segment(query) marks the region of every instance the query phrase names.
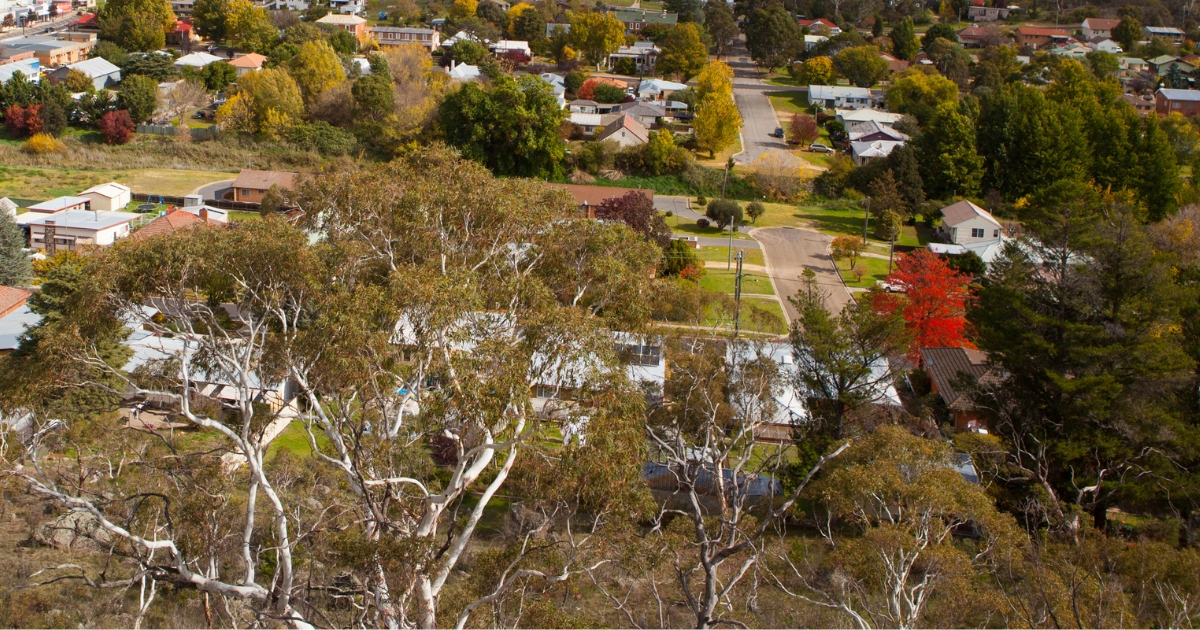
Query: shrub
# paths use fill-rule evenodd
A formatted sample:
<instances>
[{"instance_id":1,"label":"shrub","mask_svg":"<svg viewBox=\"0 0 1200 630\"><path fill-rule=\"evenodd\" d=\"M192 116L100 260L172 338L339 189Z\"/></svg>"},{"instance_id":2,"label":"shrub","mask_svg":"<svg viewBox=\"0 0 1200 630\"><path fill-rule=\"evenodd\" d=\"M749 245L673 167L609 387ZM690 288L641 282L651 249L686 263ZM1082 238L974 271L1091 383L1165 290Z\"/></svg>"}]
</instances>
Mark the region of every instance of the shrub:
<instances>
[{"instance_id":1,"label":"shrub","mask_svg":"<svg viewBox=\"0 0 1200 630\"><path fill-rule=\"evenodd\" d=\"M706 206L708 202L705 196L702 195L697 198L697 204L702 207Z\"/></svg>"},{"instance_id":2,"label":"shrub","mask_svg":"<svg viewBox=\"0 0 1200 630\"><path fill-rule=\"evenodd\" d=\"M23 138L38 133L42 130L41 105L36 103L24 108L17 105L10 106L5 113L5 125L10 135L14 138Z\"/></svg>"},{"instance_id":3,"label":"shrub","mask_svg":"<svg viewBox=\"0 0 1200 630\"><path fill-rule=\"evenodd\" d=\"M135 129L135 126L127 110L112 110L101 117L98 126L107 144L123 144L129 141Z\"/></svg>"},{"instance_id":4,"label":"shrub","mask_svg":"<svg viewBox=\"0 0 1200 630\"><path fill-rule=\"evenodd\" d=\"M43 104L40 111L41 129L55 137L60 136L67 126L68 121L66 113L61 105L54 101L50 100Z\"/></svg>"},{"instance_id":5,"label":"shrub","mask_svg":"<svg viewBox=\"0 0 1200 630\"><path fill-rule=\"evenodd\" d=\"M26 153L39 154L43 154L57 152L65 150L65 145L47 133L36 133L23 143L22 148Z\"/></svg>"},{"instance_id":6,"label":"shrub","mask_svg":"<svg viewBox=\"0 0 1200 630\"><path fill-rule=\"evenodd\" d=\"M715 200L707 206L705 215L720 228L724 228L734 222L741 223L743 216L743 212L741 206L736 202L729 200Z\"/></svg>"},{"instance_id":7,"label":"shrub","mask_svg":"<svg viewBox=\"0 0 1200 630\"><path fill-rule=\"evenodd\" d=\"M614 65L613 71L617 74L633 76L638 74L634 60L629 58L620 58Z\"/></svg>"},{"instance_id":8,"label":"shrub","mask_svg":"<svg viewBox=\"0 0 1200 630\"><path fill-rule=\"evenodd\" d=\"M679 276L689 268L702 268L703 266L695 252L686 241L676 239L669 242L668 246L664 248L662 262L659 269L659 277Z\"/></svg>"},{"instance_id":9,"label":"shrub","mask_svg":"<svg viewBox=\"0 0 1200 630\"><path fill-rule=\"evenodd\" d=\"M752 222L756 222L757 218L761 217L766 211L764 204L756 200L749 203L746 208L746 213L750 218Z\"/></svg>"},{"instance_id":10,"label":"shrub","mask_svg":"<svg viewBox=\"0 0 1200 630\"><path fill-rule=\"evenodd\" d=\"M701 218L696 221L697 226L701 228L708 228L710 225L710 221L705 218Z\"/></svg>"},{"instance_id":11,"label":"shrub","mask_svg":"<svg viewBox=\"0 0 1200 630\"><path fill-rule=\"evenodd\" d=\"M288 136L289 141L302 148L315 151L328 156L340 156L354 153L357 148L357 140L352 133L323 121L319 121L309 124L300 124L293 127Z\"/></svg>"}]
</instances>

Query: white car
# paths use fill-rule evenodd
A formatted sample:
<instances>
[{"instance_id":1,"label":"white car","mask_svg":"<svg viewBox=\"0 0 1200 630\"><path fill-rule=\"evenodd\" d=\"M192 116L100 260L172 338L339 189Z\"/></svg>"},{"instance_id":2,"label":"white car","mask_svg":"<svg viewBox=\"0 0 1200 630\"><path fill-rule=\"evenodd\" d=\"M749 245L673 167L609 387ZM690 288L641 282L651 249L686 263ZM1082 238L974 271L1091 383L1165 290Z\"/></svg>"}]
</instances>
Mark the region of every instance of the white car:
<instances>
[{"instance_id":1,"label":"white car","mask_svg":"<svg viewBox=\"0 0 1200 630\"><path fill-rule=\"evenodd\" d=\"M905 293L906 291L904 287L900 285L891 283L882 280L876 281L876 286L886 292L893 293Z\"/></svg>"}]
</instances>

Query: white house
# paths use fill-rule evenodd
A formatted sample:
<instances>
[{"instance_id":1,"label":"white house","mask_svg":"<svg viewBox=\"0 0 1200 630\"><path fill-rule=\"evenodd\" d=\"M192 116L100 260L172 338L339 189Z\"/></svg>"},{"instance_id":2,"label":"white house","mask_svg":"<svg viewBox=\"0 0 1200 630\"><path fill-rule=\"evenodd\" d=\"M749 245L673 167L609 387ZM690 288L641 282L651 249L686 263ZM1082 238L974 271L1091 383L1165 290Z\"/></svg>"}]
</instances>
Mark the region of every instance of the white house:
<instances>
[{"instance_id":1,"label":"white house","mask_svg":"<svg viewBox=\"0 0 1200 630\"><path fill-rule=\"evenodd\" d=\"M1085 38L1090 40L1097 37L1106 38L1111 37L1111 31L1120 23L1120 19L1092 18L1086 18L1081 25L1081 30Z\"/></svg>"},{"instance_id":2,"label":"white house","mask_svg":"<svg viewBox=\"0 0 1200 630\"><path fill-rule=\"evenodd\" d=\"M822 42L827 41L829 38L822 35L810 35L803 35L804 40L805 50L810 51Z\"/></svg>"},{"instance_id":3,"label":"white house","mask_svg":"<svg viewBox=\"0 0 1200 630\"><path fill-rule=\"evenodd\" d=\"M869 122L875 122L881 125L887 126L891 126L898 122L903 118L903 114L881 111L870 107L861 109L841 109L835 110L836 114L836 120L846 128L858 123Z\"/></svg>"},{"instance_id":4,"label":"white house","mask_svg":"<svg viewBox=\"0 0 1200 630\"><path fill-rule=\"evenodd\" d=\"M489 45L489 49L497 56L502 56L511 52L519 52L532 59L533 55L532 51L527 41L515 40L500 40Z\"/></svg>"},{"instance_id":5,"label":"white house","mask_svg":"<svg viewBox=\"0 0 1200 630\"><path fill-rule=\"evenodd\" d=\"M69 71L74 70L81 72L92 80L94 87L99 90L114 86L121 81L121 73L120 68L103 58L97 57L58 68L53 74L55 81L60 82L65 80Z\"/></svg>"},{"instance_id":6,"label":"white house","mask_svg":"<svg viewBox=\"0 0 1200 630\"><path fill-rule=\"evenodd\" d=\"M872 140L874 141L850 142L852 160L859 166L863 166L867 162L873 159L887 157L896 147L904 145L905 141L885 140Z\"/></svg>"},{"instance_id":7,"label":"white house","mask_svg":"<svg viewBox=\"0 0 1200 630\"><path fill-rule=\"evenodd\" d=\"M597 141L611 140L623 147L643 145L649 140L649 132L641 122L628 115L622 115L607 126L603 130L597 137Z\"/></svg>"},{"instance_id":8,"label":"white house","mask_svg":"<svg viewBox=\"0 0 1200 630\"><path fill-rule=\"evenodd\" d=\"M478 66L467 64L456 64L452 61L452 66L448 73L449 77L461 81L470 81L477 80L481 75Z\"/></svg>"},{"instance_id":9,"label":"white house","mask_svg":"<svg viewBox=\"0 0 1200 630\"><path fill-rule=\"evenodd\" d=\"M225 60L223 58L203 52L195 52L181 57L174 62L175 67L181 69L185 67L202 68L212 63Z\"/></svg>"},{"instance_id":10,"label":"white house","mask_svg":"<svg viewBox=\"0 0 1200 630\"><path fill-rule=\"evenodd\" d=\"M115 182L111 182L92 187L80 193L79 196L90 199L91 209L101 211L117 211L126 208L132 200L131 188Z\"/></svg>"},{"instance_id":11,"label":"white house","mask_svg":"<svg viewBox=\"0 0 1200 630\"><path fill-rule=\"evenodd\" d=\"M871 93L868 88L841 86L832 86L810 85L808 91L808 102L811 106L815 104L826 108L859 109L870 107L872 103Z\"/></svg>"},{"instance_id":12,"label":"white house","mask_svg":"<svg viewBox=\"0 0 1200 630\"><path fill-rule=\"evenodd\" d=\"M0 66L0 82L7 82L17 72L23 74L26 79L35 84L40 82L40 61L36 58L30 58L10 63Z\"/></svg>"},{"instance_id":13,"label":"white house","mask_svg":"<svg viewBox=\"0 0 1200 630\"><path fill-rule=\"evenodd\" d=\"M72 210L91 210L90 203L91 199L80 196L64 196L29 206L27 209L30 213L49 214Z\"/></svg>"},{"instance_id":14,"label":"white house","mask_svg":"<svg viewBox=\"0 0 1200 630\"><path fill-rule=\"evenodd\" d=\"M1093 42L1087 45L1094 50L1110 53L1116 55L1120 54L1124 52L1121 46L1111 39L1106 39L1108 38Z\"/></svg>"},{"instance_id":15,"label":"white house","mask_svg":"<svg viewBox=\"0 0 1200 630\"><path fill-rule=\"evenodd\" d=\"M30 248L51 253L60 250L74 250L82 246L107 246L129 235L131 222L142 217L140 214L123 212L97 212L78 210L69 210L63 212L39 215L26 223L30 231L29 240Z\"/></svg>"},{"instance_id":16,"label":"white house","mask_svg":"<svg viewBox=\"0 0 1200 630\"><path fill-rule=\"evenodd\" d=\"M952 243L958 245L971 245L988 241L999 241L1003 232L1003 227L989 212L967 200L963 200L941 209L943 217L943 225L940 229L941 234Z\"/></svg>"}]
</instances>

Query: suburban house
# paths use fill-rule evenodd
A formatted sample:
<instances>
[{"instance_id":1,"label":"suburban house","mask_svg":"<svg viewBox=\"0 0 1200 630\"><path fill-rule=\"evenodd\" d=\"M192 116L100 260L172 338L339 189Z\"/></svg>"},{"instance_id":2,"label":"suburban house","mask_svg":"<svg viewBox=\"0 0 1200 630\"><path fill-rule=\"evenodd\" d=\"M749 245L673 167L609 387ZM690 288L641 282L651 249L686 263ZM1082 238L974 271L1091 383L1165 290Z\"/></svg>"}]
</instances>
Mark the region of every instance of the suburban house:
<instances>
[{"instance_id":1,"label":"suburban house","mask_svg":"<svg viewBox=\"0 0 1200 630\"><path fill-rule=\"evenodd\" d=\"M651 73L655 67L660 51L652 42L636 42L631 46L620 46L616 52L609 55L607 59L607 66L612 69L620 59L632 59L639 73Z\"/></svg>"},{"instance_id":2,"label":"suburban house","mask_svg":"<svg viewBox=\"0 0 1200 630\"><path fill-rule=\"evenodd\" d=\"M179 46L185 50L192 44L197 42L201 39L196 33L189 17L181 20L177 20L173 30L165 34L165 40L167 44Z\"/></svg>"},{"instance_id":3,"label":"suburban house","mask_svg":"<svg viewBox=\"0 0 1200 630\"><path fill-rule=\"evenodd\" d=\"M228 210L206 205L204 202L203 195L197 194L184 196L184 205L177 209L186 213L190 213L205 222L215 224L224 224L229 222L229 212Z\"/></svg>"},{"instance_id":4,"label":"suburban house","mask_svg":"<svg viewBox=\"0 0 1200 630\"><path fill-rule=\"evenodd\" d=\"M1072 41L1064 45L1058 45L1052 46L1050 52L1061 57L1075 59L1080 61L1084 61L1089 53L1093 52L1092 49L1077 42Z\"/></svg>"},{"instance_id":5,"label":"suburban house","mask_svg":"<svg viewBox=\"0 0 1200 630\"><path fill-rule=\"evenodd\" d=\"M319 24L326 24L341 28L351 33L360 41L364 39L366 34L366 30L367 20L359 16L351 14L335 13L330 13L315 21Z\"/></svg>"},{"instance_id":6,"label":"suburban house","mask_svg":"<svg viewBox=\"0 0 1200 630\"><path fill-rule=\"evenodd\" d=\"M261 69L267 58L261 54L253 53L247 53L239 56L227 62L236 68L238 78L248 73Z\"/></svg>"},{"instance_id":7,"label":"suburban house","mask_svg":"<svg viewBox=\"0 0 1200 630\"><path fill-rule=\"evenodd\" d=\"M1148 40L1156 37L1165 39L1176 45L1182 44L1185 38L1185 34L1181 29L1174 27L1166 27L1144 26L1143 31L1144 37Z\"/></svg>"},{"instance_id":8,"label":"suburban house","mask_svg":"<svg viewBox=\"0 0 1200 630\"><path fill-rule=\"evenodd\" d=\"M598 130L604 127L604 120L605 116L597 113L589 113L571 112L569 118L570 122L580 128L584 136L589 138L593 137Z\"/></svg>"},{"instance_id":9,"label":"suburban house","mask_svg":"<svg viewBox=\"0 0 1200 630\"><path fill-rule=\"evenodd\" d=\"M330 0L330 8L342 14L353 15L363 12L366 7L366 0Z\"/></svg>"},{"instance_id":10,"label":"suburban house","mask_svg":"<svg viewBox=\"0 0 1200 630\"><path fill-rule=\"evenodd\" d=\"M500 40L488 45L489 50L497 57L501 57L514 54L523 55L529 59L532 59L533 53L529 45L528 41L518 40Z\"/></svg>"},{"instance_id":11,"label":"suburban house","mask_svg":"<svg viewBox=\"0 0 1200 630\"><path fill-rule=\"evenodd\" d=\"M604 128L597 137L597 141L612 140L623 147L634 146L645 144L649 139L649 132L643 124L631 116L622 115Z\"/></svg>"},{"instance_id":12,"label":"suburban house","mask_svg":"<svg viewBox=\"0 0 1200 630\"><path fill-rule=\"evenodd\" d=\"M190 212L186 209L172 206L166 213L135 231L130 237L134 239L143 239L205 225L222 224L224 221L215 221L210 218L207 207L201 206L199 210L199 215Z\"/></svg>"},{"instance_id":13,"label":"suburban house","mask_svg":"<svg viewBox=\"0 0 1200 630\"><path fill-rule=\"evenodd\" d=\"M620 113L634 118L648 128L663 118L667 116L665 108L638 102L627 103L620 109Z\"/></svg>"},{"instance_id":14,"label":"suburban house","mask_svg":"<svg viewBox=\"0 0 1200 630\"><path fill-rule=\"evenodd\" d=\"M440 44L442 48L449 49L456 43L459 41L469 41L478 43L482 43L476 36L466 31L459 31L458 33L444 40Z\"/></svg>"},{"instance_id":15,"label":"suburban house","mask_svg":"<svg viewBox=\"0 0 1200 630\"><path fill-rule=\"evenodd\" d=\"M973 22L992 22L1007 19L1009 14L1009 9L1006 7L1001 7L983 6L983 0L977 0L968 7L968 19Z\"/></svg>"},{"instance_id":16,"label":"suburban house","mask_svg":"<svg viewBox=\"0 0 1200 630\"><path fill-rule=\"evenodd\" d=\"M889 125L885 125L875 120L870 120L854 124L846 129L848 142L872 142L878 140L904 142L909 140L909 136L894 129Z\"/></svg>"},{"instance_id":17,"label":"suburban house","mask_svg":"<svg viewBox=\"0 0 1200 630\"><path fill-rule=\"evenodd\" d=\"M904 145L905 141L887 140L875 140L873 141L850 142L851 155L852 159L858 166L862 166L872 159L882 158L886 158L896 147Z\"/></svg>"},{"instance_id":18,"label":"suburban house","mask_svg":"<svg viewBox=\"0 0 1200 630\"><path fill-rule=\"evenodd\" d=\"M1122 94L1121 99L1135 109L1139 115L1146 115L1156 111L1156 103L1131 94Z\"/></svg>"},{"instance_id":19,"label":"suburban house","mask_svg":"<svg viewBox=\"0 0 1200 630\"><path fill-rule=\"evenodd\" d=\"M1155 93L1155 108L1158 115L1166 116L1175 111L1185 116L1189 116L1200 113L1200 90L1161 88Z\"/></svg>"},{"instance_id":20,"label":"suburban house","mask_svg":"<svg viewBox=\"0 0 1200 630\"><path fill-rule=\"evenodd\" d=\"M100 90L114 86L121 81L121 73L120 68L101 57L94 58L60 67L50 74L51 81L56 84L66 80L68 74L72 69L81 72L92 80L95 89Z\"/></svg>"},{"instance_id":21,"label":"suburban house","mask_svg":"<svg viewBox=\"0 0 1200 630\"><path fill-rule=\"evenodd\" d=\"M1120 23L1120 19L1096 18L1087 18L1081 23L1081 28L1084 38L1091 40L1095 38L1110 38L1112 35L1112 30Z\"/></svg>"},{"instance_id":22,"label":"suburban house","mask_svg":"<svg viewBox=\"0 0 1200 630\"><path fill-rule=\"evenodd\" d=\"M685 84L669 81L662 79L644 79L637 85L637 93L643 97L664 97L667 93L682 90L688 88Z\"/></svg>"},{"instance_id":23,"label":"suburban house","mask_svg":"<svg viewBox=\"0 0 1200 630\"><path fill-rule=\"evenodd\" d=\"M1123 48L1116 42L1108 38L1097 38L1090 41L1087 45L1090 49L1117 55L1124 52Z\"/></svg>"},{"instance_id":24,"label":"suburban house","mask_svg":"<svg viewBox=\"0 0 1200 630\"><path fill-rule=\"evenodd\" d=\"M814 35L810 34L803 36L804 40L805 51L810 51L822 42L828 41L828 37L821 35Z\"/></svg>"},{"instance_id":25,"label":"suburban house","mask_svg":"<svg viewBox=\"0 0 1200 630\"><path fill-rule=\"evenodd\" d=\"M627 34L637 34L648 24L662 24L672 26L678 23L678 14L664 10L658 11L635 9L624 9L610 12L625 25Z\"/></svg>"},{"instance_id":26,"label":"suburban house","mask_svg":"<svg viewBox=\"0 0 1200 630\"><path fill-rule=\"evenodd\" d=\"M871 91L867 88L843 86L830 86L810 85L808 92L808 104L828 108L851 109L862 109L872 106Z\"/></svg>"},{"instance_id":27,"label":"suburban house","mask_svg":"<svg viewBox=\"0 0 1200 630\"><path fill-rule=\"evenodd\" d=\"M90 52L97 44L97 33L71 32L61 32L53 35L32 35L0 41L0 58L8 59L27 52L37 58L42 68L56 68L60 66L85 60Z\"/></svg>"},{"instance_id":28,"label":"suburban house","mask_svg":"<svg viewBox=\"0 0 1200 630\"><path fill-rule=\"evenodd\" d=\"M370 33L380 46L391 46L407 44L419 44L432 51L440 45L440 33L432 29L386 26L375 26L370 29Z\"/></svg>"},{"instance_id":29,"label":"suburban house","mask_svg":"<svg viewBox=\"0 0 1200 630\"><path fill-rule=\"evenodd\" d=\"M797 21L797 25L801 28L807 27L810 33L820 34L837 35L842 33L841 29L830 20L823 18L813 20L801 19Z\"/></svg>"},{"instance_id":30,"label":"suburban house","mask_svg":"<svg viewBox=\"0 0 1200 630\"><path fill-rule=\"evenodd\" d=\"M1162 55L1148 60L1148 68L1151 73L1160 78L1165 76L1174 69L1185 75L1192 73L1195 69L1194 65L1178 57L1170 55Z\"/></svg>"},{"instance_id":31,"label":"suburban house","mask_svg":"<svg viewBox=\"0 0 1200 630\"><path fill-rule=\"evenodd\" d=\"M881 111L871 108L865 108L856 110L848 109L839 109L835 110L837 122L841 123L845 129L859 123L872 121L890 127L903 118L902 114Z\"/></svg>"},{"instance_id":32,"label":"suburban house","mask_svg":"<svg viewBox=\"0 0 1200 630\"><path fill-rule=\"evenodd\" d=\"M1133 57L1123 57L1118 57L1118 61L1121 71L1130 76L1134 76L1139 73L1147 71L1148 67L1148 63L1144 59Z\"/></svg>"},{"instance_id":33,"label":"suburban house","mask_svg":"<svg viewBox=\"0 0 1200 630\"><path fill-rule=\"evenodd\" d=\"M86 211L92 209L90 203L92 199L82 196L64 196L29 206L27 209L30 213L51 214L65 211L76 210Z\"/></svg>"},{"instance_id":34,"label":"suburban house","mask_svg":"<svg viewBox=\"0 0 1200 630\"><path fill-rule=\"evenodd\" d=\"M29 248L37 250L43 250L50 255L60 250L76 251L80 248L111 245L116 241L129 235L131 222L142 217L140 214L124 212L97 212L78 210L71 210L52 214L39 215L24 224L29 228Z\"/></svg>"},{"instance_id":35,"label":"suburban house","mask_svg":"<svg viewBox=\"0 0 1200 630\"><path fill-rule=\"evenodd\" d=\"M1035 49L1050 45L1064 45L1072 38L1067 31L1060 29L1032 27L1019 27L1014 32L1016 45L1020 48L1028 47Z\"/></svg>"},{"instance_id":36,"label":"suburban house","mask_svg":"<svg viewBox=\"0 0 1200 630\"><path fill-rule=\"evenodd\" d=\"M941 235L951 243L959 245L964 245L988 241L999 241L1004 228L989 212L967 200L963 200L949 206L942 208L943 224L940 230Z\"/></svg>"},{"instance_id":37,"label":"suburban house","mask_svg":"<svg viewBox=\"0 0 1200 630\"><path fill-rule=\"evenodd\" d=\"M0 65L0 82L6 82L10 79L18 72L22 74L31 82L36 84L40 82L41 75L40 70L40 61L29 53L25 59Z\"/></svg>"},{"instance_id":38,"label":"suburban house","mask_svg":"<svg viewBox=\"0 0 1200 630\"><path fill-rule=\"evenodd\" d=\"M878 56L887 62L888 66L889 72L900 72L908 68L911 62L899 59L887 53L881 52Z\"/></svg>"},{"instance_id":39,"label":"suburban house","mask_svg":"<svg viewBox=\"0 0 1200 630\"><path fill-rule=\"evenodd\" d=\"M467 81L476 80L482 75L478 66L467 64L457 64L452 61L450 70L447 73L450 78L461 81Z\"/></svg>"},{"instance_id":40,"label":"suburban house","mask_svg":"<svg viewBox=\"0 0 1200 630\"><path fill-rule=\"evenodd\" d=\"M175 61L173 65L178 69L182 69L188 67L199 69L203 68L212 63L220 61L225 61L225 59L205 52L195 52L181 57Z\"/></svg>"},{"instance_id":41,"label":"suburban house","mask_svg":"<svg viewBox=\"0 0 1200 630\"><path fill-rule=\"evenodd\" d=\"M20 339L28 327L34 326L41 321L41 317L33 313L26 303L27 299L32 293L15 287L0 286L0 354L6 353L16 349L19 345Z\"/></svg>"},{"instance_id":42,"label":"suburban house","mask_svg":"<svg viewBox=\"0 0 1200 630\"><path fill-rule=\"evenodd\" d=\"M132 200L131 188L115 182L111 182L92 187L80 193L79 197L90 199L90 206L92 210L101 211L117 211L126 208Z\"/></svg>"},{"instance_id":43,"label":"suburban house","mask_svg":"<svg viewBox=\"0 0 1200 630\"><path fill-rule=\"evenodd\" d=\"M273 186L286 190L294 190L297 173L291 172L266 171L245 169L241 171L231 185L234 201L256 203L261 202L266 192Z\"/></svg>"},{"instance_id":44,"label":"suburban house","mask_svg":"<svg viewBox=\"0 0 1200 630\"><path fill-rule=\"evenodd\" d=\"M969 390L977 384L991 382L997 378L996 371L989 365L987 354L978 350L962 348L922 348L920 353L924 369L930 380L932 393L938 394L949 409L956 430L987 432L987 413L976 406Z\"/></svg>"},{"instance_id":45,"label":"suburban house","mask_svg":"<svg viewBox=\"0 0 1200 630\"><path fill-rule=\"evenodd\" d=\"M653 202L654 198L654 191L647 189L637 189L587 185L550 183L546 185L564 190L571 194L580 211L590 218L594 218L594 209L608 199L620 198L631 192L636 192L644 195Z\"/></svg>"},{"instance_id":46,"label":"suburban house","mask_svg":"<svg viewBox=\"0 0 1200 630\"><path fill-rule=\"evenodd\" d=\"M581 99L577 99L568 103L569 111L572 113L597 114L599 105L594 101Z\"/></svg>"}]
</instances>

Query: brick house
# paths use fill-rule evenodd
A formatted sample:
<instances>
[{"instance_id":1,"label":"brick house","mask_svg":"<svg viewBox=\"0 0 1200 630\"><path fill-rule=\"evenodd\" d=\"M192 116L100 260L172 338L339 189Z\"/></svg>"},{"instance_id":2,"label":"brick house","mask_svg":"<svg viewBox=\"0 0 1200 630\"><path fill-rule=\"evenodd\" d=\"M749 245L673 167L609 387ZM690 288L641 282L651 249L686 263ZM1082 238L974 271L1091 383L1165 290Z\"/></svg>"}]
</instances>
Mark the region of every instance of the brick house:
<instances>
[{"instance_id":1,"label":"brick house","mask_svg":"<svg viewBox=\"0 0 1200 630\"><path fill-rule=\"evenodd\" d=\"M1166 116L1173 112L1178 112L1185 116L1191 116L1200 112L1200 90L1161 88L1155 93L1155 111L1160 116Z\"/></svg>"},{"instance_id":2,"label":"brick house","mask_svg":"<svg viewBox=\"0 0 1200 630\"><path fill-rule=\"evenodd\" d=\"M380 46L391 46L407 44L419 44L430 50L434 50L440 43L440 34L433 29L385 26L375 26L370 29L370 34Z\"/></svg>"},{"instance_id":3,"label":"brick house","mask_svg":"<svg viewBox=\"0 0 1200 630\"><path fill-rule=\"evenodd\" d=\"M297 173L291 172L264 171L246 169L241 171L238 176L231 185L234 201L256 203L261 202L265 194L273 185L285 190L294 190Z\"/></svg>"},{"instance_id":4,"label":"brick house","mask_svg":"<svg viewBox=\"0 0 1200 630\"><path fill-rule=\"evenodd\" d=\"M1066 31L1061 29L1030 27L1021 27L1014 30L1015 41L1018 47L1029 47L1035 49L1054 44L1060 45L1065 44L1071 39L1070 34Z\"/></svg>"},{"instance_id":5,"label":"brick house","mask_svg":"<svg viewBox=\"0 0 1200 630\"><path fill-rule=\"evenodd\" d=\"M956 430L963 431L987 430L989 418L987 412L976 407L970 391L976 384L993 382L998 377L989 362L987 354L977 350L961 348L925 348L920 350L923 367L930 380L932 392L938 394L949 409Z\"/></svg>"}]
</instances>

